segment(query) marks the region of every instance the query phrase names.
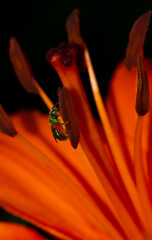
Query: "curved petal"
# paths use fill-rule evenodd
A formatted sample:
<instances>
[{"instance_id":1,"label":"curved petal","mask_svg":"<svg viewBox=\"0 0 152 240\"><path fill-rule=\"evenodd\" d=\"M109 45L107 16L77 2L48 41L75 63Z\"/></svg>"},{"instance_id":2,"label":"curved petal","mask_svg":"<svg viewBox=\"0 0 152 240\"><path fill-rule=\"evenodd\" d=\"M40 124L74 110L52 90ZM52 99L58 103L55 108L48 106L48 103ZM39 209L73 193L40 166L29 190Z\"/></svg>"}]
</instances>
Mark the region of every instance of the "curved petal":
<instances>
[{"instance_id":1,"label":"curved petal","mask_svg":"<svg viewBox=\"0 0 152 240\"><path fill-rule=\"evenodd\" d=\"M71 146L69 140L56 143L53 137L49 124L48 119L48 115L43 114L37 111L31 111L23 110L18 113L11 116L11 120L12 119L15 126L17 126L17 130L31 142L36 144L34 146L40 146L40 150L46 154L49 158L51 155L51 161L55 162L66 174L78 183L77 179L71 173L72 169L74 169L81 174L92 187L98 192L99 186L100 186L101 195L104 200L108 203L108 200L103 191L99 182L87 161L85 156L81 149L74 150ZM25 152L27 151L20 143L20 148ZM0 140L4 141L4 137L5 136L1 135ZM17 152L19 148L16 148L16 143L14 143L14 146Z\"/></svg>"},{"instance_id":2,"label":"curved petal","mask_svg":"<svg viewBox=\"0 0 152 240\"><path fill-rule=\"evenodd\" d=\"M45 240L45 238L41 236L34 230L30 228L28 228L22 225L16 224L5 222L1 222L0 225L0 239L3 240L35 240Z\"/></svg>"},{"instance_id":3,"label":"curved petal","mask_svg":"<svg viewBox=\"0 0 152 240\"><path fill-rule=\"evenodd\" d=\"M72 189L69 188L61 181L60 176L57 176L41 161L16 139L12 139L7 136L0 134L0 154L1 158L0 171L0 204L7 210L35 224L51 234L61 239L81 239L95 239L106 239L99 229L104 229L97 221L94 215L99 216L95 206L87 199L87 195L83 194L86 205L86 207ZM73 166L86 176L90 181L94 179L91 175L87 176L88 171L78 152L72 148L68 142L58 144L57 145L49 131L48 116L36 112L22 112L13 116L13 121L19 132L20 132L36 146L53 162L60 166L70 179L74 181L78 188L78 195L82 188L80 184L69 170L63 163L65 160L71 162ZM88 209L87 204L90 204L90 209ZM95 214L91 215L91 210Z\"/></svg>"}]
</instances>

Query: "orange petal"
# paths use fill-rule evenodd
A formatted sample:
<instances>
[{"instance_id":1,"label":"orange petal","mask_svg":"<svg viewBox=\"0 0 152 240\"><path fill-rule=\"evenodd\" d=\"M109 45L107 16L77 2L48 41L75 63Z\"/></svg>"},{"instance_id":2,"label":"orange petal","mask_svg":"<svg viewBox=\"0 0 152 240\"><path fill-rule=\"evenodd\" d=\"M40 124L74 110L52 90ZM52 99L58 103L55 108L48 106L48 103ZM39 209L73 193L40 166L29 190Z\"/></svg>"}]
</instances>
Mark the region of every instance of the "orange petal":
<instances>
[{"instance_id":1,"label":"orange petal","mask_svg":"<svg viewBox=\"0 0 152 240\"><path fill-rule=\"evenodd\" d=\"M12 150L10 154L6 154L7 149L3 145L3 150L5 153L1 151L1 159L3 159L3 163L1 165L0 188L1 188L0 199L0 204L7 210L24 218L28 220L52 234L58 237L65 236L71 236L71 228L73 237L80 234L88 239L90 234L95 235L92 231L90 232L88 224L84 220L82 215L83 209L78 207L78 209L73 207L75 200L72 195L73 195L54 175L53 173L49 172L45 166L33 161L32 157L28 153L25 157L20 151L17 155ZM79 221L80 226L74 224ZM7 148L11 149L11 147L8 143Z\"/></svg>"},{"instance_id":2,"label":"orange petal","mask_svg":"<svg viewBox=\"0 0 152 240\"><path fill-rule=\"evenodd\" d=\"M126 68L124 62L121 62L117 67L113 75L111 80L109 89L109 93L106 100L107 108L109 109L113 108L114 110L117 121L117 124L115 121L115 128L119 128L120 131L120 126L126 134L128 136L132 137L134 136L135 124L136 117L135 116L135 110L136 88L136 72L129 72ZM145 69L147 73L149 81L150 87L151 90L152 78L152 61L148 59L145 59ZM144 118L148 118L149 115L148 113L147 116ZM119 117L119 122L118 120Z\"/></svg>"},{"instance_id":3,"label":"orange petal","mask_svg":"<svg viewBox=\"0 0 152 240\"><path fill-rule=\"evenodd\" d=\"M14 224L6 222L1 222L0 225L0 239L3 240L45 240L45 238L41 236L34 230L18 224Z\"/></svg>"},{"instance_id":4,"label":"orange petal","mask_svg":"<svg viewBox=\"0 0 152 240\"><path fill-rule=\"evenodd\" d=\"M134 143L133 145L137 115L135 111L136 93L136 72L129 72L126 68L124 62L121 62L117 67L113 75L112 79L110 83L109 93L107 97L106 104L112 122L116 132L121 134L128 144L128 148L131 155L132 162L133 160L133 149ZM150 108L150 112L144 116L142 131L142 144L144 159L151 159L148 157L146 156L151 156L151 142L152 130L151 126L152 112L152 108ZM149 81L150 105L152 102L152 62L149 58L144 60L145 70L147 73ZM150 167L145 166L145 171L149 171ZM149 163L151 165L150 160Z\"/></svg>"},{"instance_id":5,"label":"orange petal","mask_svg":"<svg viewBox=\"0 0 152 240\"><path fill-rule=\"evenodd\" d=\"M83 239L94 239L103 237L103 234L96 229L91 227L93 225L100 227L99 223L94 219L94 214L90 214L91 209L97 211L95 206L91 203L90 209L86 208L72 191L65 186L60 180L44 163L39 161L36 156L34 156L16 139L11 140L8 136L0 134L0 153L2 161L0 168L0 204L6 209L19 216L28 220L59 238L66 239L76 239L81 235ZM38 147L53 161L63 169L72 180L74 180L81 192L82 187L79 181L75 179L74 175L64 166L65 158L77 169L80 169L79 173L83 172L83 176L87 178L93 185L97 183L92 174L88 174L89 171L77 152L67 143L57 145L52 136L48 134L50 130L48 122L48 117L37 112L32 113L30 118L28 113L23 112L19 115L14 115L13 120L19 131ZM88 199L84 194L84 199L87 205ZM24 121L28 118L28 122ZM100 212L98 215L100 220ZM75 222L79 222L79 224L75 224ZM69 149L66 152L65 149Z\"/></svg>"}]
</instances>

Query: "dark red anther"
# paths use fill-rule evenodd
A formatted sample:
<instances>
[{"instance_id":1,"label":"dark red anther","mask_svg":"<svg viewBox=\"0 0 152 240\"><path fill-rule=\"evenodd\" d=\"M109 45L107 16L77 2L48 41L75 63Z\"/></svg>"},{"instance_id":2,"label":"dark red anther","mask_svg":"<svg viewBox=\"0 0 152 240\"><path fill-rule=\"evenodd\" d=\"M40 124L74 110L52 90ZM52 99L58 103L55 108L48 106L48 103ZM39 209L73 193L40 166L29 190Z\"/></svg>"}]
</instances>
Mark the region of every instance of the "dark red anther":
<instances>
[{"instance_id":1,"label":"dark red anther","mask_svg":"<svg viewBox=\"0 0 152 240\"><path fill-rule=\"evenodd\" d=\"M80 134L79 125L77 117L73 103L71 96L67 88L63 87L58 93L59 99L59 106L61 115L64 121L68 136L71 142L71 144L76 150L79 140Z\"/></svg>"},{"instance_id":2,"label":"dark red anther","mask_svg":"<svg viewBox=\"0 0 152 240\"><path fill-rule=\"evenodd\" d=\"M78 9L73 9L75 10L71 13L66 22L66 28L68 36L69 42L74 43L81 45L83 45L84 44L83 39L81 36L80 29L79 11Z\"/></svg>"},{"instance_id":3,"label":"dark red anther","mask_svg":"<svg viewBox=\"0 0 152 240\"><path fill-rule=\"evenodd\" d=\"M137 88L136 105L136 111L139 116L143 116L148 112L150 107L149 92L149 86L147 74L144 67L143 56L144 55L142 55L138 57L137 64L137 69L138 77Z\"/></svg>"},{"instance_id":4,"label":"dark red anther","mask_svg":"<svg viewBox=\"0 0 152 240\"><path fill-rule=\"evenodd\" d=\"M33 74L32 69L28 60L26 56L22 50L16 38L12 37L10 40L10 46L9 53L10 59L14 68L14 69L19 81L24 88L26 90L31 93L38 94L38 92L33 80L34 80L34 76Z\"/></svg>"},{"instance_id":5,"label":"dark red anther","mask_svg":"<svg viewBox=\"0 0 152 240\"><path fill-rule=\"evenodd\" d=\"M144 44L150 20L151 14L151 10L150 10L144 14L137 19L132 28L129 35L129 40L127 48L126 53L125 61L127 69L130 71L136 66L138 57L141 53L143 49Z\"/></svg>"},{"instance_id":6,"label":"dark red anther","mask_svg":"<svg viewBox=\"0 0 152 240\"><path fill-rule=\"evenodd\" d=\"M74 43L76 44L78 49L77 52L77 63L80 73L85 71L86 69L86 65L84 57L84 54L85 44L81 35L80 28L79 11L78 9L73 9L75 10L71 13L66 22L66 28L68 36L68 39L70 43Z\"/></svg>"},{"instance_id":7,"label":"dark red anther","mask_svg":"<svg viewBox=\"0 0 152 240\"><path fill-rule=\"evenodd\" d=\"M11 120L4 110L1 104L0 107L0 132L1 132L12 137L14 137L17 133L13 124Z\"/></svg>"}]
</instances>

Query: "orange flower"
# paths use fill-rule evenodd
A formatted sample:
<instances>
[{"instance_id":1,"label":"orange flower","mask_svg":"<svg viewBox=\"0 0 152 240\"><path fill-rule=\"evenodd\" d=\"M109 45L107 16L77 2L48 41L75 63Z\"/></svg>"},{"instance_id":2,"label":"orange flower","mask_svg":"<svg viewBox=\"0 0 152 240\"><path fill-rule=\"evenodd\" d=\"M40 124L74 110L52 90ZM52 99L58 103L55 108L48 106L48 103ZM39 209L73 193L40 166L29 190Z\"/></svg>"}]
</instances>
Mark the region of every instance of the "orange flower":
<instances>
[{"instance_id":1,"label":"orange flower","mask_svg":"<svg viewBox=\"0 0 152 240\"><path fill-rule=\"evenodd\" d=\"M64 96L61 103L60 92L59 96L59 103L63 118L67 118L71 128L68 134L72 144L71 137L77 143L80 127L80 137L78 146L74 144L75 150L71 145L69 141L55 142L48 123L48 116L36 111L23 110L11 116L12 122L0 106L0 128L4 134L0 134L0 154L1 158L0 175L0 204L4 209L29 221L59 239L118 240L130 240L134 239L143 240L152 239L152 193L151 189L152 179L150 173L151 161L150 163L151 150L150 146L151 112L147 113L149 109L149 95L148 78L152 79L152 64L150 60L143 61L143 45L150 18L151 11L147 12L136 21L131 32L126 55L126 65L129 70L133 68L137 69L137 73L127 71L124 61L116 68L111 82L110 89L105 108L101 97L88 50L80 34L78 14L76 9L67 21L67 29L69 36L69 41L78 45L84 55L85 62L89 75L94 97L102 124L97 124L94 119L81 81L77 64L77 47L73 43L61 45L57 48L50 51L47 56L47 61L55 68L71 97L70 101ZM54 106L36 81L16 39L12 38L10 42L10 57L19 80L26 90L40 95L50 110ZM136 77L138 82L136 95ZM71 111L76 112L76 116L71 114ZM136 98L136 113L135 110L135 96ZM75 119L78 119L79 127Z\"/></svg>"}]
</instances>

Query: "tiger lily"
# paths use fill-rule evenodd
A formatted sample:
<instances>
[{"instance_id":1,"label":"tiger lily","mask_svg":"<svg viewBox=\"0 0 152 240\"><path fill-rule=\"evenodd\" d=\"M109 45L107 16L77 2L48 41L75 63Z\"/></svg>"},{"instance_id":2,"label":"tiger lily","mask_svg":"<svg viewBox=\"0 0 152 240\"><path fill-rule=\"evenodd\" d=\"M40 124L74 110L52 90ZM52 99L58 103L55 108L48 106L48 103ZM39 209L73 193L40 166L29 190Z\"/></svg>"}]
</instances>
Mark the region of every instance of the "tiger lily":
<instances>
[{"instance_id":1,"label":"tiger lily","mask_svg":"<svg viewBox=\"0 0 152 240\"><path fill-rule=\"evenodd\" d=\"M141 16L134 24L130 34L125 61L121 62L115 70L110 83L109 91L105 106L101 96L88 49L81 36L79 26L78 10L75 10L68 19L66 25L70 44L62 44L58 47L49 51L47 55L47 60L56 70L64 86L67 90L71 100L65 96L61 105L62 117L69 119L71 129L69 133L69 140L55 142L48 123L48 116L35 110L23 110L8 117L1 105L0 110L0 156L1 160L0 171L0 206L6 210L30 222L58 239L88 240L130 240L134 239L143 240L152 240L152 206L151 147L151 116L152 112L150 106L151 99L150 92L152 73L152 60L144 59L143 46L151 15L151 10ZM26 90L40 95L50 111L54 105L36 81L27 61L16 39L11 37L10 44L10 58L19 81ZM87 68L91 86L101 123L96 122L91 111L80 77L78 64ZM0 228L0 235L5 239L14 239L13 234L22 226L8 226L12 235L7 235L6 223L1 223ZM22 227L23 235L30 239L44 239L36 233L26 229L26 236ZM81 57L77 55L81 49ZM77 143L72 148L73 141ZM76 118L79 123L74 123ZM21 239L16 235L15 239Z\"/></svg>"}]
</instances>

